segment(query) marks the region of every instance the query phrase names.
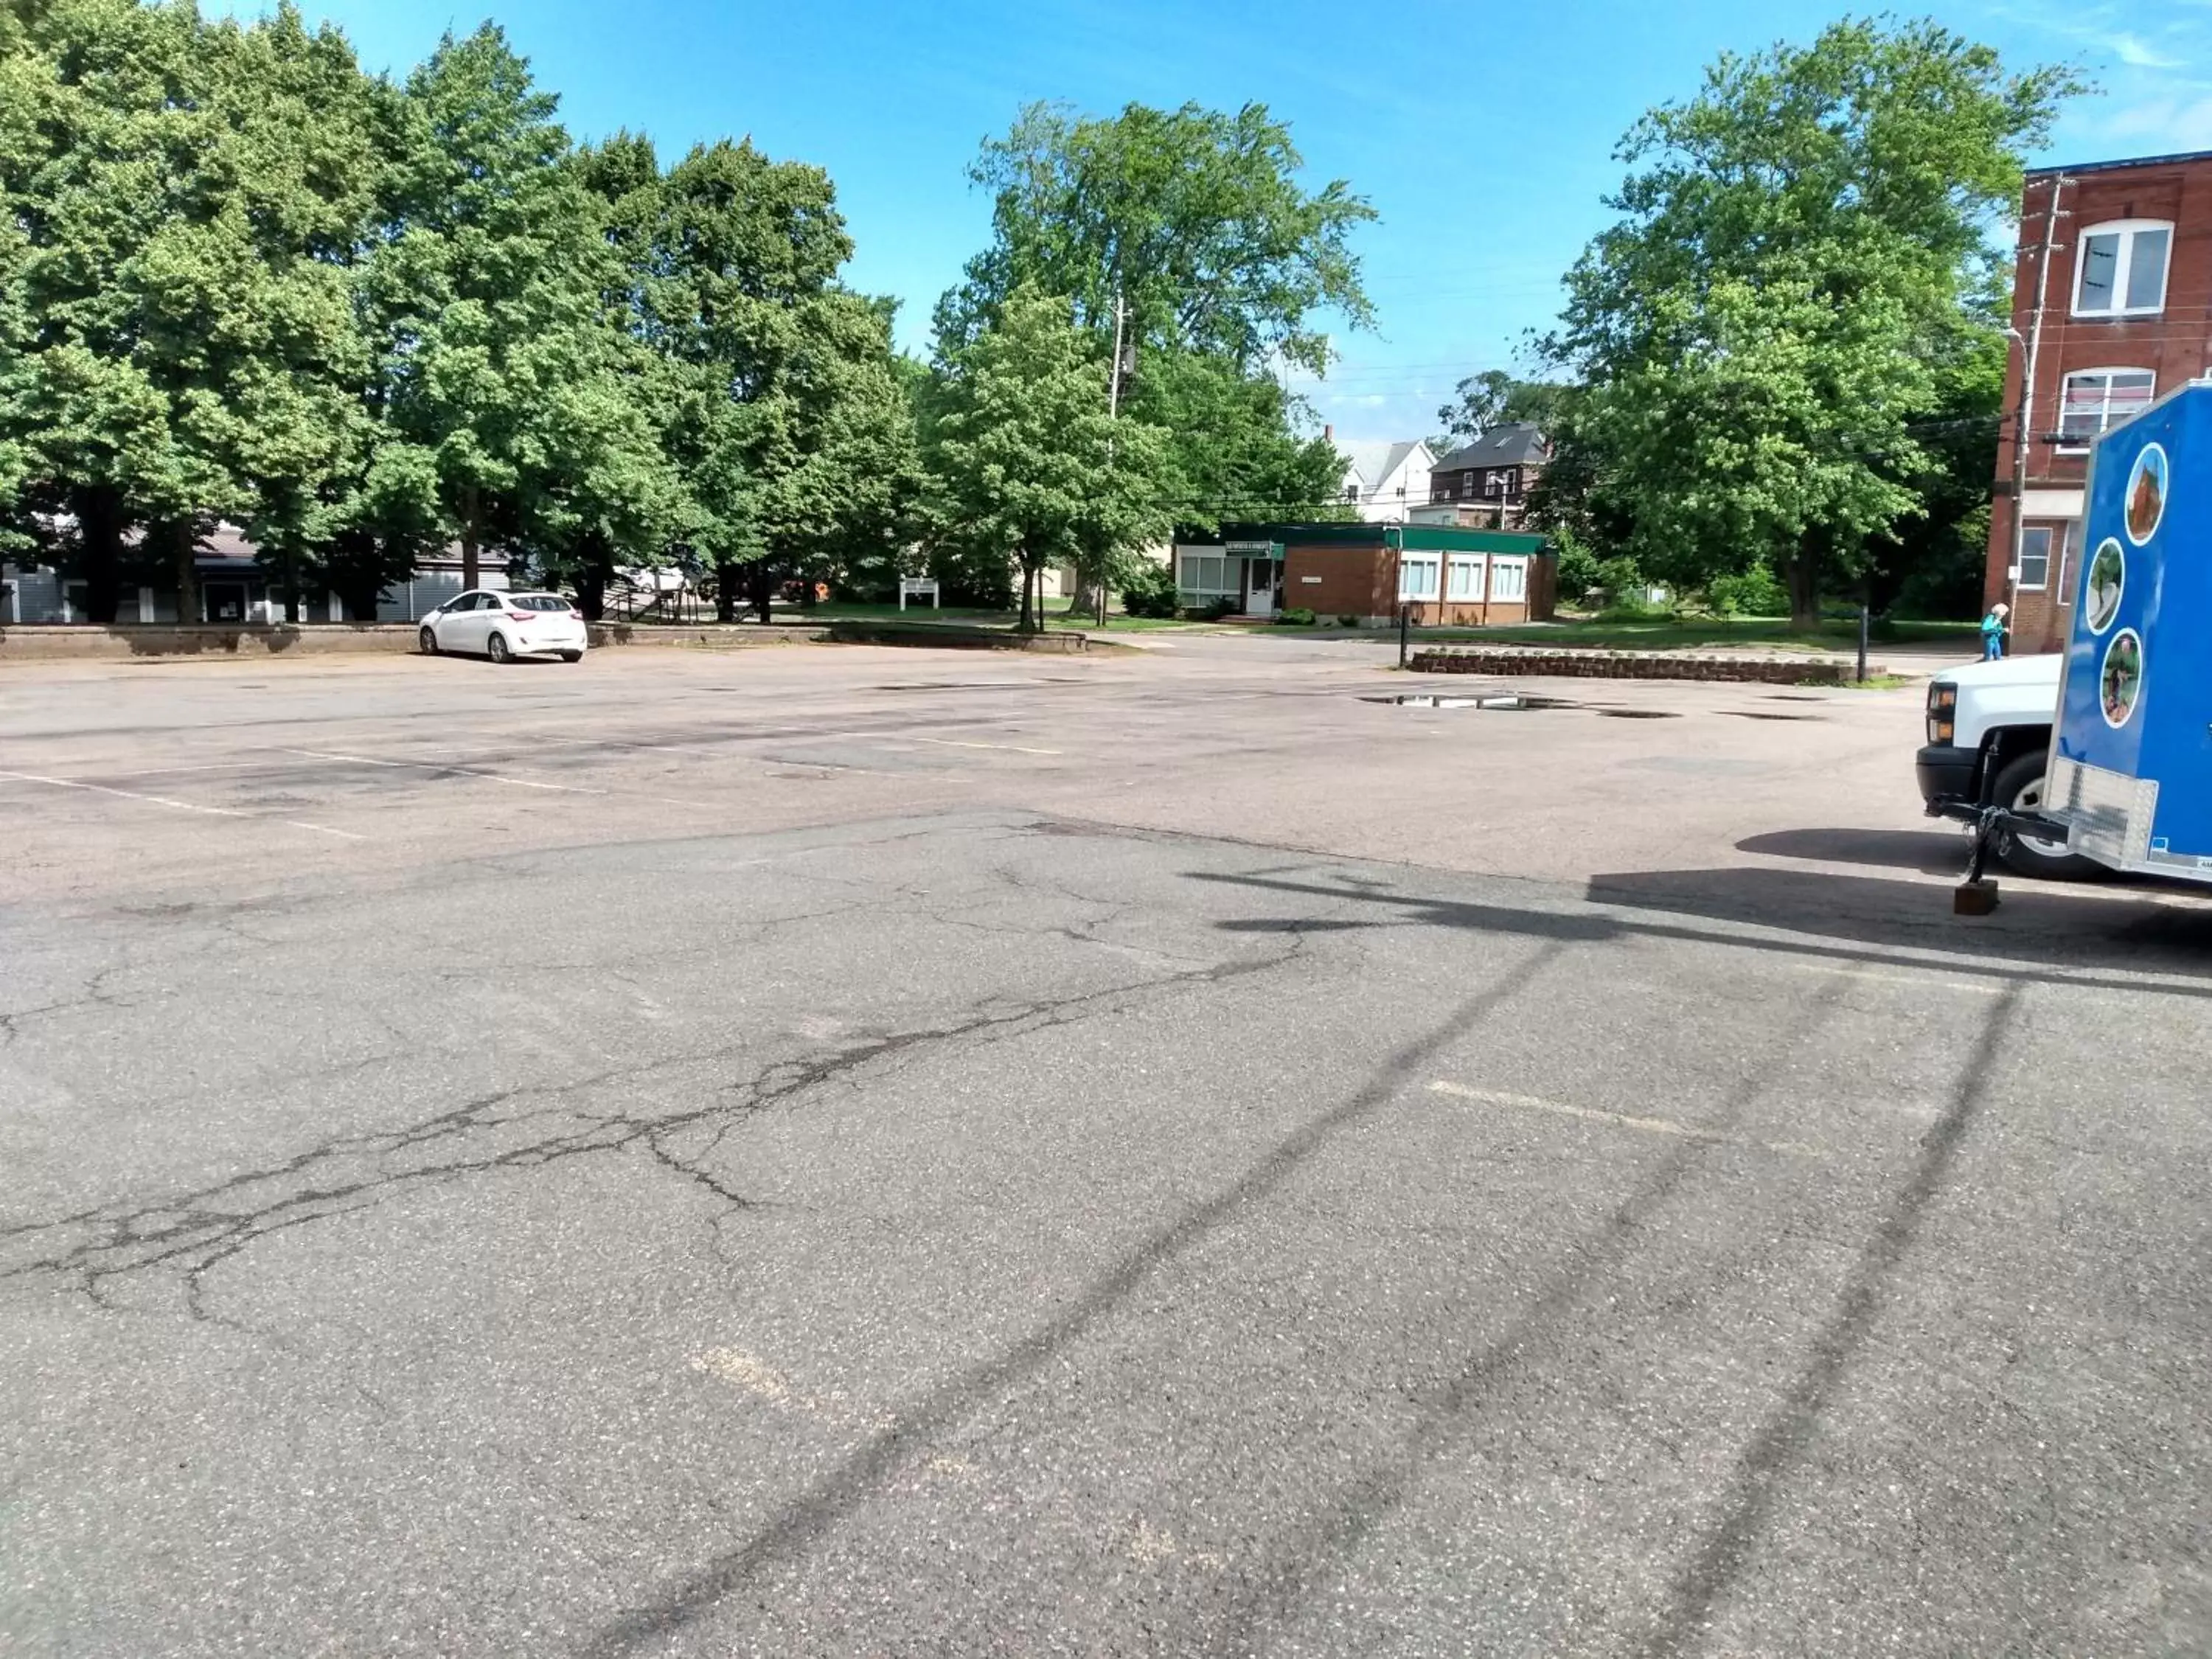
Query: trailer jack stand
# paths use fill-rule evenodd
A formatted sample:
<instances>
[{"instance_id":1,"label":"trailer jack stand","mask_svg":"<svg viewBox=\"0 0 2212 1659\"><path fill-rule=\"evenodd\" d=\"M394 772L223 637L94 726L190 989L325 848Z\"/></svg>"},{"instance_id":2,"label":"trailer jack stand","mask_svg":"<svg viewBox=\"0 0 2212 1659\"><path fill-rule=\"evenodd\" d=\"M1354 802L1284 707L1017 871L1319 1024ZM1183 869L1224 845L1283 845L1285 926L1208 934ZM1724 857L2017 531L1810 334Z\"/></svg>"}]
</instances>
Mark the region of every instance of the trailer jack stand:
<instances>
[{"instance_id":1,"label":"trailer jack stand","mask_svg":"<svg viewBox=\"0 0 2212 1659\"><path fill-rule=\"evenodd\" d=\"M1960 916L1981 917L1992 915L1999 903L1999 885L1994 878L1982 878L1966 880L1954 889L1954 914Z\"/></svg>"},{"instance_id":2,"label":"trailer jack stand","mask_svg":"<svg viewBox=\"0 0 2212 1659\"><path fill-rule=\"evenodd\" d=\"M1999 885L1995 879L1984 874L1988 852L2002 816L2001 808L1985 808L1976 816L1970 863L1964 879L1954 891L1954 914L1960 916L1981 917L1992 915L1999 903Z\"/></svg>"}]
</instances>

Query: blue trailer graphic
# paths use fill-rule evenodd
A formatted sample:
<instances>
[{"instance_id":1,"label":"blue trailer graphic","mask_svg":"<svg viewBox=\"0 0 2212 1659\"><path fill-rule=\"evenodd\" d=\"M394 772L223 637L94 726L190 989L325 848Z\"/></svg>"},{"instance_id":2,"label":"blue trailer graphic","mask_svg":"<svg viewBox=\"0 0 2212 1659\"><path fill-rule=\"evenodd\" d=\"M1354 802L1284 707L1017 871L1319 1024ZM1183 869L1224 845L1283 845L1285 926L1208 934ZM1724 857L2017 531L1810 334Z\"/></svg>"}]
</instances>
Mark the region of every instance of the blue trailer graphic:
<instances>
[{"instance_id":1,"label":"blue trailer graphic","mask_svg":"<svg viewBox=\"0 0 2212 1659\"><path fill-rule=\"evenodd\" d=\"M2042 811L2066 825L2069 849L2112 867L2212 881L2212 384L2194 384L2179 390L2099 440L2092 459L2068 648Z\"/></svg>"}]
</instances>

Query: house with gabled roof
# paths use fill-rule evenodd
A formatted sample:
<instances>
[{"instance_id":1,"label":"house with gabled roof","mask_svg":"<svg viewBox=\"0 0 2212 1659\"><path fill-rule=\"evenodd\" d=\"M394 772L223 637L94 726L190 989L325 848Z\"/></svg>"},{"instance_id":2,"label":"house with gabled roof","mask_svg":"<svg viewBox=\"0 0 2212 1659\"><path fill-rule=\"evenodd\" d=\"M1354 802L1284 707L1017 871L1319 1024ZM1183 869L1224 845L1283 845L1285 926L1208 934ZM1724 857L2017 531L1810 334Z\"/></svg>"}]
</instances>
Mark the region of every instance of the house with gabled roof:
<instances>
[{"instance_id":1,"label":"house with gabled roof","mask_svg":"<svg viewBox=\"0 0 2212 1659\"><path fill-rule=\"evenodd\" d=\"M1551 456L1548 443L1534 422L1505 422L1494 427L1434 463L1431 474L1430 505L1454 509L1455 522L1485 523L1501 531L1524 523L1527 494Z\"/></svg>"},{"instance_id":2,"label":"house with gabled roof","mask_svg":"<svg viewBox=\"0 0 2212 1659\"><path fill-rule=\"evenodd\" d=\"M1436 459L1425 441L1335 443L1346 463L1341 488L1341 501L1355 507L1361 520L1371 523L1399 523L1406 520L1409 510L1425 503L1430 497L1431 469ZM1333 431L1326 434L1334 442Z\"/></svg>"}]
</instances>

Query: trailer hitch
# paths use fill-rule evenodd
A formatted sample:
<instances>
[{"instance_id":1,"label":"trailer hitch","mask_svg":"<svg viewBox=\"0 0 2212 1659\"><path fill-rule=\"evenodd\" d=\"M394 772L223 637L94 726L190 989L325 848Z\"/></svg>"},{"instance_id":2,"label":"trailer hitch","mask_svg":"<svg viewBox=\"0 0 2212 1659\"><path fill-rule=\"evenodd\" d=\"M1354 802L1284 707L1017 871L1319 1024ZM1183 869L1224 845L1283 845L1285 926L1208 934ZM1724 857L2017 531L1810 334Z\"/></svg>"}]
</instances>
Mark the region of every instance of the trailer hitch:
<instances>
[{"instance_id":1,"label":"trailer hitch","mask_svg":"<svg viewBox=\"0 0 2212 1659\"><path fill-rule=\"evenodd\" d=\"M1929 813L1968 824L1974 830L1968 867L1963 880L1954 890L1954 910L1959 915L1984 916L1992 914L1999 901L1999 886L1996 879L1984 872L1992 843L2005 832L2031 839L2067 841L2069 825L2039 812L1956 799L1943 799L1930 805Z\"/></svg>"}]
</instances>

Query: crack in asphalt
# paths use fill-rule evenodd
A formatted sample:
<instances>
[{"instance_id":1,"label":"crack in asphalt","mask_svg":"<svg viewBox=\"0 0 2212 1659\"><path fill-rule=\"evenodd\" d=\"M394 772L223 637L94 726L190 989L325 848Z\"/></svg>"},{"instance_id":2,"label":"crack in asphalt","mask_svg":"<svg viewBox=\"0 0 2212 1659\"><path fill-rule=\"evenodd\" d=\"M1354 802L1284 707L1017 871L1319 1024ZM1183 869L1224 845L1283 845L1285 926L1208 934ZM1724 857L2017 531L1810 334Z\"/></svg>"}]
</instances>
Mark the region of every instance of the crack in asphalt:
<instances>
[{"instance_id":1,"label":"crack in asphalt","mask_svg":"<svg viewBox=\"0 0 2212 1659\"><path fill-rule=\"evenodd\" d=\"M931 1047L981 1037L990 1042L1113 1012L1125 1001L1171 988L1218 982L1291 964L1304 955L1304 937L1290 933L1283 949L1034 1002L990 1008L949 1024L870 1037L821 1055L775 1060L705 1105L644 1115L635 1109L600 1115L571 1103L591 1091L708 1063L734 1051L741 1043L606 1070L562 1083L524 1085L479 1097L398 1129L336 1136L272 1164L147 1203L112 1203L0 1230L0 1240L33 1250L0 1269L0 1282L54 1275L106 1309L109 1280L167 1267L181 1271L187 1313L207 1321L203 1281L210 1272L272 1233L366 1210L395 1194L497 1171L541 1168L568 1158L635 1149L708 1195L729 1215L759 1206L708 1165L734 1127L847 1074ZM490 1152L481 1146L484 1135L551 1116L582 1125ZM667 1144L671 1137L708 1123L717 1130L705 1149L689 1158ZM1063 929L1030 929L1032 936L1085 937ZM502 1110L529 1100L527 1109Z\"/></svg>"}]
</instances>

